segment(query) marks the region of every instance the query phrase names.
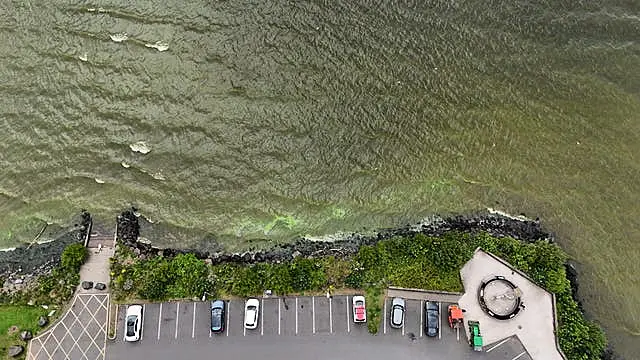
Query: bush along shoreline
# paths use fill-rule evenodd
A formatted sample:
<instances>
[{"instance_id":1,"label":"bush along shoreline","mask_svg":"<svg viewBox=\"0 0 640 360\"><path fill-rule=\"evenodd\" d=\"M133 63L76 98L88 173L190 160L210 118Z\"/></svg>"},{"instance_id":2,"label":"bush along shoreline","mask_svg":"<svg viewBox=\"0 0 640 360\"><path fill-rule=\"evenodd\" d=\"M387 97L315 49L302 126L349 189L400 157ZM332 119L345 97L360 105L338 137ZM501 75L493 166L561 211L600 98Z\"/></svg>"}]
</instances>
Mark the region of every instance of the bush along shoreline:
<instances>
[{"instance_id":1,"label":"bush along shoreline","mask_svg":"<svg viewBox=\"0 0 640 360\"><path fill-rule=\"evenodd\" d=\"M383 230L370 237L354 234L342 240L325 242L302 239L290 244L279 245L269 250L253 251L242 253L209 253L196 251L154 248L148 244L138 242L139 228L134 211L125 211L118 218L118 248L111 264L111 290L117 300L142 299L155 301L184 298L199 298L205 293L221 298L256 296L268 289L279 295L323 293L330 290L366 293L368 300L369 331L375 333L381 317L381 307L384 287L393 286L448 291L463 291L459 270L472 256L475 249L480 247L504 259L528 275L538 284L556 295L559 325L558 334L560 347L570 360L612 359L616 357L607 344L604 332L597 324L586 319L580 305L576 300L577 274L569 264L567 254L554 243L552 235L541 230L538 221L522 221L496 215L460 216L398 229Z\"/></svg>"}]
</instances>

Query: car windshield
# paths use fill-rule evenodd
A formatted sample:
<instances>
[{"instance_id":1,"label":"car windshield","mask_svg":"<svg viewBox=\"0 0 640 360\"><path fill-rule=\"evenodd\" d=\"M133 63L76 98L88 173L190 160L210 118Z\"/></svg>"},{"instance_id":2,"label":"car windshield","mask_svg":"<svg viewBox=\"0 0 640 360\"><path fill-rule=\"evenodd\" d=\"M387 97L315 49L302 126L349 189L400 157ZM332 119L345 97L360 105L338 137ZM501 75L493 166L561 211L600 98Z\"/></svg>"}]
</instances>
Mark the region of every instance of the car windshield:
<instances>
[{"instance_id":1,"label":"car windshield","mask_svg":"<svg viewBox=\"0 0 640 360\"><path fill-rule=\"evenodd\" d=\"M247 307L247 311L255 311L256 309L256 307L252 305L251 305Z\"/></svg>"},{"instance_id":2,"label":"car windshield","mask_svg":"<svg viewBox=\"0 0 640 360\"><path fill-rule=\"evenodd\" d=\"M135 316L130 316L128 317L127 318L127 336L134 336L135 332L135 326L137 321L137 317Z\"/></svg>"}]
</instances>

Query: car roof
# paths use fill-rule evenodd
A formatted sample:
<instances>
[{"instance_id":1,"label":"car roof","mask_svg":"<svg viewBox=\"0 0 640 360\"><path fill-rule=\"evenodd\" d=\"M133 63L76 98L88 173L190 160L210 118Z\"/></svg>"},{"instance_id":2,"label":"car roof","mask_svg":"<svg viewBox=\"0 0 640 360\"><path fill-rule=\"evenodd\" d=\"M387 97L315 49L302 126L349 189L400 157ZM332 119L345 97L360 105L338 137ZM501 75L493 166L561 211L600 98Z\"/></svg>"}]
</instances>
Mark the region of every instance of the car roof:
<instances>
[{"instance_id":1,"label":"car roof","mask_svg":"<svg viewBox=\"0 0 640 360\"><path fill-rule=\"evenodd\" d=\"M395 324L401 324L403 320L404 308L398 307L397 306L393 308L392 317L392 322Z\"/></svg>"}]
</instances>

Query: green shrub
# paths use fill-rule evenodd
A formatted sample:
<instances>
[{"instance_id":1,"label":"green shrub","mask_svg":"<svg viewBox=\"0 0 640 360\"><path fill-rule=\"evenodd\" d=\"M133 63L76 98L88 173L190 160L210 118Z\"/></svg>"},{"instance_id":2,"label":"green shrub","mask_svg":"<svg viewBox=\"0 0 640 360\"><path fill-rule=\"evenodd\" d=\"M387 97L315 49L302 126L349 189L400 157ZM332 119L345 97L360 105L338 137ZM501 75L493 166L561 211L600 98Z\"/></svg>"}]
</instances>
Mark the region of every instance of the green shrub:
<instances>
[{"instance_id":1,"label":"green shrub","mask_svg":"<svg viewBox=\"0 0 640 360\"><path fill-rule=\"evenodd\" d=\"M192 254L181 254L172 259L169 268L169 273L172 275L174 282L167 284L168 288L167 290L171 297L199 297L206 291L210 290L208 279L208 267L202 260L198 259Z\"/></svg>"},{"instance_id":2,"label":"green shrub","mask_svg":"<svg viewBox=\"0 0 640 360\"><path fill-rule=\"evenodd\" d=\"M327 287L327 279L323 267L320 262L314 259L296 258L290 265L289 271L291 282L291 286L294 291L320 290Z\"/></svg>"},{"instance_id":3,"label":"green shrub","mask_svg":"<svg viewBox=\"0 0 640 360\"><path fill-rule=\"evenodd\" d=\"M61 266L65 269L69 271L73 271L78 272L81 266L86 260L88 256L88 251L83 244L76 243L67 246L63 251L61 258Z\"/></svg>"},{"instance_id":4,"label":"green shrub","mask_svg":"<svg viewBox=\"0 0 640 360\"><path fill-rule=\"evenodd\" d=\"M384 292L381 285L367 287L365 292L366 300L367 324L368 331L372 334L377 334L382 320L382 310L384 302Z\"/></svg>"}]
</instances>

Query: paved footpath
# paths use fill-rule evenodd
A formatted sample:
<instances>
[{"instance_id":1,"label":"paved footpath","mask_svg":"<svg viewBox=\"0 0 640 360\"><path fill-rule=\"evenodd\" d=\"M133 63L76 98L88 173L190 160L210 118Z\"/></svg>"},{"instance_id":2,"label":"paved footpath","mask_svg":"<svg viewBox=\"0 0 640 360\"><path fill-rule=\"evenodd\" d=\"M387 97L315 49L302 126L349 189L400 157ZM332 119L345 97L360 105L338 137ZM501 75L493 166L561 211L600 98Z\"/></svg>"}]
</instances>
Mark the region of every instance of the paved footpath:
<instances>
[{"instance_id":1,"label":"paved footpath","mask_svg":"<svg viewBox=\"0 0 640 360\"><path fill-rule=\"evenodd\" d=\"M95 289L86 290L78 286L71 305L63 316L47 330L30 341L27 356L27 360L64 360L68 359L99 360L105 359L106 351L107 328L109 311L109 298L108 289L100 291ZM108 246L110 242L102 241L103 245L99 248L89 248L89 257L80 272L80 281L101 282L108 285L109 281L109 259L114 253L113 246ZM107 239L114 236L92 233L92 238Z\"/></svg>"}]
</instances>

